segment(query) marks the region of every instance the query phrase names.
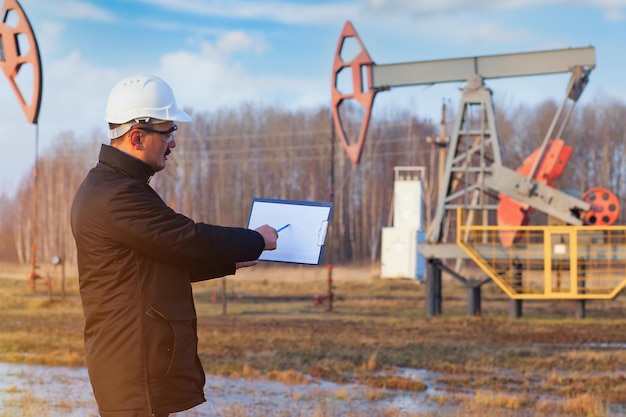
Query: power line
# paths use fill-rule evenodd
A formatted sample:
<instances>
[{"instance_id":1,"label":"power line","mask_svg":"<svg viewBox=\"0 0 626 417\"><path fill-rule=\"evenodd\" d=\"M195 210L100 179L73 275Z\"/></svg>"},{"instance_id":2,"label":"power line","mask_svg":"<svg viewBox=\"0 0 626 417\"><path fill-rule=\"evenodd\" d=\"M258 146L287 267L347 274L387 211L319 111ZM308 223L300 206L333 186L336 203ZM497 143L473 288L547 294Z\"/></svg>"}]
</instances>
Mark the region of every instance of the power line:
<instances>
[{"instance_id":1,"label":"power line","mask_svg":"<svg viewBox=\"0 0 626 417\"><path fill-rule=\"evenodd\" d=\"M207 141L233 141L256 140L263 138L269 138L293 136L315 135L318 134L328 137L332 134L328 128L304 130L300 129L296 130L291 130L259 132L228 134L216 134L206 133L202 134L202 128L198 128L181 126L180 135L187 133L189 134L188 138L195 140L191 137L198 135L202 135ZM415 123L425 126L430 126L432 125L419 121L411 120L400 122L371 122L368 130L371 132L376 129L408 127ZM361 123L348 124L344 123L344 130L360 131ZM206 123L210 124L210 121Z\"/></svg>"},{"instance_id":2,"label":"power line","mask_svg":"<svg viewBox=\"0 0 626 417\"><path fill-rule=\"evenodd\" d=\"M315 151L326 150L330 148L328 141L325 137L324 142L320 141L320 143L314 144L284 144L255 147L241 148L220 148L216 149L212 147L210 141L193 144L197 146L190 148L188 147L189 143L180 144L182 150L174 151L180 154L185 154L189 153L195 155L199 153L206 153L218 155L230 155L254 152L256 153L261 152L275 153L289 151L302 151L311 150ZM423 138L418 137L412 138L404 136L393 138L371 138L373 142L369 145L370 147L405 143L409 144ZM202 143L207 146L201 147Z\"/></svg>"}]
</instances>

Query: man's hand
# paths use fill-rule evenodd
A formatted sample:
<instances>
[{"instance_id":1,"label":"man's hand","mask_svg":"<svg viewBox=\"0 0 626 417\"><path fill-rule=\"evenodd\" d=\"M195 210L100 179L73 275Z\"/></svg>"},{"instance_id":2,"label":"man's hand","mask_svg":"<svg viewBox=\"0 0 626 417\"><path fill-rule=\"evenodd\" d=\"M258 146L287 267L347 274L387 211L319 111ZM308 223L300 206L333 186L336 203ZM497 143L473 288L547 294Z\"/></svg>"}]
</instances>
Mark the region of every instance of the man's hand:
<instances>
[{"instance_id":1,"label":"man's hand","mask_svg":"<svg viewBox=\"0 0 626 417\"><path fill-rule=\"evenodd\" d=\"M259 262L255 260L253 261L246 261L236 262L236 269L237 269L254 266L255 265Z\"/></svg>"},{"instance_id":2,"label":"man's hand","mask_svg":"<svg viewBox=\"0 0 626 417\"><path fill-rule=\"evenodd\" d=\"M261 226L256 229L255 230L263 236L265 243L264 250L272 250L276 249L277 245L278 232L270 226L266 224L266 225Z\"/></svg>"}]
</instances>

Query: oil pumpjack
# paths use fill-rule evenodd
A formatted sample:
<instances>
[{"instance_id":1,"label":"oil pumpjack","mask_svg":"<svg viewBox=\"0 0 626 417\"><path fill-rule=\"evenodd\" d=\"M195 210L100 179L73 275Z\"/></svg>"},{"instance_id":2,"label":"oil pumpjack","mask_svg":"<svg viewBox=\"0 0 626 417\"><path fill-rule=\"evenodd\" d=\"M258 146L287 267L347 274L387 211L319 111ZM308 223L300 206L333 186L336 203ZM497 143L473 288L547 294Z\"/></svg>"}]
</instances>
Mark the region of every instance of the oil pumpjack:
<instances>
[{"instance_id":1,"label":"oil pumpjack","mask_svg":"<svg viewBox=\"0 0 626 417\"><path fill-rule=\"evenodd\" d=\"M610 190L599 187L588 190L578 197L557 189L555 182L562 173L573 150L562 137L575 105L583 91L595 66L595 49L590 47L378 65L372 60L351 23L346 21L337 46L333 67L331 92L333 117L336 129L348 156L355 166L359 163L376 93L397 87L453 82L465 82L448 147L434 220L429 227L427 241L420 244L418 250L427 260L426 283L426 315L441 315L441 272L445 271L468 287L468 315L480 315L480 286L492 279L512 300L510 316L520 317L523 299L578 299L577 317L585 317L585 300L614 298L626 284L626 243L624 227L615 225L620 210L618 198ZM540 146L515 170L502 164L501 148L491 90L485 86L485 79L571 73L563 99ZM357 141L349 142L342 124L340 106L350 100L363 107L364 115ZM472 259L488 277L483 279L468 279L446 264L443 259ZM351 61L342 60L342 49L347 38L356 40L361 50ZM353 92L341 91L338 85L339 74L347 71L352 75ZM545 213L547 225L528 226L532 211Z\"/></svg>"}]
</instances>

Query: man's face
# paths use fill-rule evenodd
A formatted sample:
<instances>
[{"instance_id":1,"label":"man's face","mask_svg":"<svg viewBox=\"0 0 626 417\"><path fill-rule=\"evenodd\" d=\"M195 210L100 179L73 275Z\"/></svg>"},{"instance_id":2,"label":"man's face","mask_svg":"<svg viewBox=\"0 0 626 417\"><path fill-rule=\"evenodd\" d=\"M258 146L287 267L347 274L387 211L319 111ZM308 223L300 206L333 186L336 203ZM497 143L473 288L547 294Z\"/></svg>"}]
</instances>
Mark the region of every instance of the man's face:
<instances>
[{"instance_id":1,"label":"man's face","mask_svg":"<svg viewBox=\"0 0 626 417\"><path fill-rule=\"evenodd\" d=\"M174 136L177 127L174 122L169 121L146 127L137 127L136 129L142 132L142 148L141 159L147 164L156 172L165 168L165 165L172 148L176 148L176 144Z\"/></svg>"}]
</instances>

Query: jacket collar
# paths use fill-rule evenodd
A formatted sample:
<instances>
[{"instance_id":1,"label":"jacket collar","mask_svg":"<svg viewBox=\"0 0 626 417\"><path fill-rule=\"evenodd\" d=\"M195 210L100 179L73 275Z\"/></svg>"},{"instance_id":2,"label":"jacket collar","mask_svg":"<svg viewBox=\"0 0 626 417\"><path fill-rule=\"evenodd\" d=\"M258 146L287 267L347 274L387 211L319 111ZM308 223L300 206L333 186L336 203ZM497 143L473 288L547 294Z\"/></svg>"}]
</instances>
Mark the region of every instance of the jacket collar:
<instances>
[{"instance_id":1,"label":"jacket collar","mask_svg":"<svg viewBox=\"0 0 626 417\"><path fill-rule=\"evenodd\" d=\"M111 166L112 168L122 172L131 177L139 179L147 183L155 173L149 166L142 161L110 145L102 144L99 156L99 162Z\"/></svg>"}]
</instances>

